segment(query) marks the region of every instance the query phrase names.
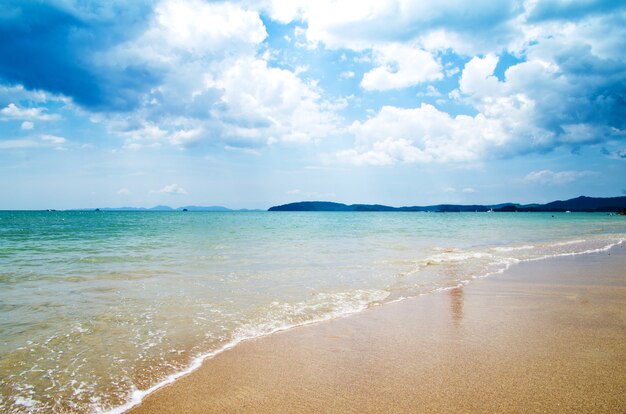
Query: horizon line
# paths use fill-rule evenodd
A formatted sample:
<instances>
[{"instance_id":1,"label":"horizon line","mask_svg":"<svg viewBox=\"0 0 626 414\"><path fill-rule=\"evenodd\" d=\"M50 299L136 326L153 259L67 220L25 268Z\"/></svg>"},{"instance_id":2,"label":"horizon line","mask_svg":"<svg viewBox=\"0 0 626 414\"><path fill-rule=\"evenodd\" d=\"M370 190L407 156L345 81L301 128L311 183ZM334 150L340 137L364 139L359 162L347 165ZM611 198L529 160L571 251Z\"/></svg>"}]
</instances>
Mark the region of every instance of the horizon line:
<instances>
[{"instance_id":1,"label":"horizon line","mask_svg":"<svg viewBox=\"0 0 626 414\"><path fill-rule=\"evenodd\" d=\"M217 209L223 209L234 212L257 211L267 211L271 208L293 204L306 203L328 203L339 204L349 206L380 206L396 208L425 207L449 205L450 206L482 206L486 207L504 205L521 205L548 204L554 202L567 201L582 197L598 199L615 198L626 197L623 193L622 195L597 197L582 195L566 199L560 199L549 201L544 203L540 202L521 203L512 201L493 203L470 203L466 204L452 203L418 204L397 206L380 203L346 203L334 201L322 200L302 200L273 205L267 208L233 208L218 204L210 205L186 205L175 207L162 204L158 204L151 207L140 206L102 207L55 208L30 208L10 209L0 208L0 211L79 211L126 210L166 211L170 210L175 211L182 210L187 208L208 209L212 208ZM220 212L220 210L205 210L205 212ZM158 208L164 208L160 210Z\"/></svg>"}]
</instances>

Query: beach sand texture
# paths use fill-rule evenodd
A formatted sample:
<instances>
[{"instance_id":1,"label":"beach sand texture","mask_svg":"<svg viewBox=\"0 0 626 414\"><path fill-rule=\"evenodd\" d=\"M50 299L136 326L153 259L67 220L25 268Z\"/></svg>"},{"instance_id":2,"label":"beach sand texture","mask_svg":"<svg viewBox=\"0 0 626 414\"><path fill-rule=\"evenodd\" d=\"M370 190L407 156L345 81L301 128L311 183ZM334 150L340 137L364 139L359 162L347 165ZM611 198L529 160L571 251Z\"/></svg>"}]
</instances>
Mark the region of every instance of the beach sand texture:
<instances>
[{"instance_id":1,"label":"beach sand texture","mask_svg":"<svg viewBox=\"0 0 626 414\"><path fill-rule=\"evenodd\" d=\"M626 412L626 248L623 244L603 252L521 263L502 274L474 281L467 286L373 308L353 316L298 328L245 342L205 362L200 369L147 397L132 413L317 412L355 413L480 412Z\"/></svg>"}]
</instances>

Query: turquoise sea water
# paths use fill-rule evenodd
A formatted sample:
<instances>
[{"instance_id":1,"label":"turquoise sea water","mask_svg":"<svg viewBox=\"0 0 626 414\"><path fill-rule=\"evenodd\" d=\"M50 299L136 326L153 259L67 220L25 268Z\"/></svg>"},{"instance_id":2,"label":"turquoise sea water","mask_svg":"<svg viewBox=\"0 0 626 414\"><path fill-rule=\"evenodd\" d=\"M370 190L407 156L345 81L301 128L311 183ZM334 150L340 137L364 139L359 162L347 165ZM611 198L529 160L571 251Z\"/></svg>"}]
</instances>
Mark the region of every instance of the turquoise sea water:
<instances>
[{"instance_id":1,"label":"turquoise sea water","mask_svg":"<svg viewBox=\"0 0 626 414\"><path fill-rule=\"evenodd\" d=\"M66 212L0 212L0 412L118 412L139 401L149 391L198 365L200 360L242 340L295 326L358 312L370 306L468 283L475 277L497 274L516 262L605 249L626 239L626 218L596 213L334 213Z\"/></svg>"}]
</instances>

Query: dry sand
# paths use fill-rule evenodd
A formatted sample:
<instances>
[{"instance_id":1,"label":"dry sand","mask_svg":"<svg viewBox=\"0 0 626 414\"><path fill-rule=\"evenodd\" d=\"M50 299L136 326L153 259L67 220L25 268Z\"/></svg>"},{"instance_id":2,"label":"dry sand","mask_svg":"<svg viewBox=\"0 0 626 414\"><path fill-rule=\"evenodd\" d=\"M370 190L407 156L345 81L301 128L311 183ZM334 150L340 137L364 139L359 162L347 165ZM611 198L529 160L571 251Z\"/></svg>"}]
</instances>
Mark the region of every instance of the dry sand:
<instances>
[{"instance_id":1,"label":"dry sand","mask_svg":"<svg viewBox=\"0 0 626 414\"><path fill-rule=\"evenodd\" d=\"M518 264L503 274L475 281L464 287L374 308L350 317L298 328L246 342L205 362L200 369L147 397L132 413L317 412L357 413L478 412L603 412L626 413L626 247L620 245L607 252L565 257Z\"/></svg>"}]
</instances>

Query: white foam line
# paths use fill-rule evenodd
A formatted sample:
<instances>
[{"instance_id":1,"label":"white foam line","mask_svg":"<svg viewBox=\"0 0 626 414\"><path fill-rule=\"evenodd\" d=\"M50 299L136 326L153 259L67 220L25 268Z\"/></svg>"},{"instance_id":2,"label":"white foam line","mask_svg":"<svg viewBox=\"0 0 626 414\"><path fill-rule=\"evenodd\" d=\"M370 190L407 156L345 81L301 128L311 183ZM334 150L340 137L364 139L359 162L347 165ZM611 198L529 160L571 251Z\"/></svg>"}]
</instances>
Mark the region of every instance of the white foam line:
<instances>
[{"instance_id":1,"label":"white foam line","mask_svg":"<svg viewBox=\"0 0 626 414\"><path fill-rule=\"evenodd\" d=\"M527 262L538 261L553 258L586 254L597 253L610 250L612 248L623 243L626 239L619 239L617 242L609 244L600 248L587 250L580 252L572 252L550 255L541 256L536 258L520 259L511 258L506 262L502 268L497 270L480 275L474 276L470 279L462 280L455 285L435 288L430 291L408 296L402 296L393 300L383 303L386 304L392 304L401 302L408 299L412 299L437 292L444 292L465 286L475 279L481 279L504 273L514 265L523 262ZM575 243L567 243L571 245ZM577 243L580 241L574 241Z\"/></svg>"},{"instance_id":2,"label":"white foam line","mask_svg":"<svg viewBox=\"0 0 626 414\"><path fill-rule=\"evenodd\" d=\"M551 255L547 255L536 258L525 259L522 261L535 261L552 258L568 256L573 256L585 254L597 253L609 250L614 247L622 244L626 239L620 239L616 242L599 248L587 250L579 252L572 252L562 253Z\"/></svg>"},{"instance_id":3,"label":"white foam line","mask_svg":"<svg viewBox=\"0 0 626 414\"><path fill-rule=\"evenodd\" d=\"M499 270L495 271L482 275L473 278L483 278L503 273L510 268L513 264L517 264L523 262L530 262L544 260L554 258L587 254L597 253L609 250L614 247L622 244L626 239L619 239L618 241L596 249L591 249L579 252L570 252L547 255L542 256L534 258L520 259L516 259L512 258L511 262L505 264L505 267Z\"/></svg>"},{"instance_id":4,"label":"white foam line","mask_svg":"<svg viewBox=\"0 0 626 414\"><path fill-rule=\"evenodd\" d=\"M240 343L245 341L259 338L295 328L299 327L341 318L361 312L375 305L380 301L374 301L371 303L364 304L358 308L348 310L338 313L330 313L324 316L297 324L289 325L285 325L257 335L248 335L235 339L216 350L211 351L194 358L190 366L183 370L170 375L160 382L145 390L134 390L131 395L131 399L124 404L107 410L96 409L96 413L103 414L121 414L140 404L146 396L172 383L181 377L189 374L200 368L203 362L237 346Z\"/></svg>"},{"instance_id":5,"label":"white foam line","mask_svg":"<svg viewBox=\"0 0 626 414\"><path fill-rule=\"evenodd\" d=\"M331 313L325 316L298 324L290 325L286 325L261 334L247 336L233 340L220 348L206 353L199 356L194 359L188 368L179 372L170 375L160 382L146 390L136 390L132 392L130 401L124 404L108 410L97 409L95 413L104 414L121 414L140 404L145 397L166 386L172 383L181 377L189 374L200 368L203 362L233 348L242 342L271 335L282 331L286 331L297 327L309 325L335 319L346 317L363 311L376 304L381 301L376 301L362 306L359 309L350 310L339 314ZM397 303L409 299L437 292L446 291L461 287L470 283L472 279L484 278L503 273L513 265L522 262L528 262L566 256L572 256L607 251L614 247L623 243L626 239L619 239L618 241L600 248L587 250L580 252L571 252L552 255L547 255L536 258L524 259L515 259L508 263L501 269L468 279L460 281L454 286L441 287L415 296L404 296L385 303L387 304Z\"/></svg>"}]
</instances>

